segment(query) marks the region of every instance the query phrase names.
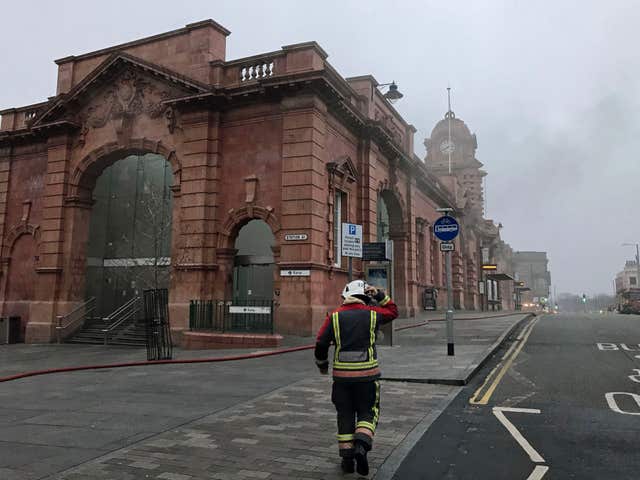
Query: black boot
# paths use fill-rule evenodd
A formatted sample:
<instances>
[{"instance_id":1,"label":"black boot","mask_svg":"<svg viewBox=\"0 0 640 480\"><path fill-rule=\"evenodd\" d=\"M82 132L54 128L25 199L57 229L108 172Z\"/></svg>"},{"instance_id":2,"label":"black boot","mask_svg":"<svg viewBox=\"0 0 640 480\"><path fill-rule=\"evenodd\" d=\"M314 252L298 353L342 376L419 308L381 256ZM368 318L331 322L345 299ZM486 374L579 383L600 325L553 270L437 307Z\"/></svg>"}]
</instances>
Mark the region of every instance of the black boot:
<instances>
[{"instance_id":1,"label":"black boot","mask_svg":"<svg viewBox=\"0 0 640 480\"><path fill-rule=\"evenodd\" d=\"M347 474L354 473L355 469L354 468L354 458L352 457L343 457L341 463L341 468L343 472L343 473Z\"/></svg>"},{"instance_id":2,"label":"black boot","mask_svg":"<svg viewBox=\"0 0 640 480\"><path fill-rule=\"evenodd\" d=\"M354 451L355 449L355 458L357 466L357 473L363 476L367 476L369 472L369 467L367 457L367 451L363 443L356 441Z\"/></svg>"}]
</instances>

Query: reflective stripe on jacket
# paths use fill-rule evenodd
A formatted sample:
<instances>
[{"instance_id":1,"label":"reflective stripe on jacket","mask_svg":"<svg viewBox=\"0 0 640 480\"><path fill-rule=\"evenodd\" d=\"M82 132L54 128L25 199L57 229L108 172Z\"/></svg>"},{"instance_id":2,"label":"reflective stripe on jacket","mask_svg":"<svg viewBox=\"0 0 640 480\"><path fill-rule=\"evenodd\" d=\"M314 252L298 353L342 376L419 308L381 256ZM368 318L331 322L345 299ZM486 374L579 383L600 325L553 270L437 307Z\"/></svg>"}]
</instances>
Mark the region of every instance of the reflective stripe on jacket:
<instances>
[{"instance_id":1,"label":"reflective stripe on jacket","mask_svg":"<svg viewBox=\"0 0 640 480\"><path fill-rule=\"evenodd\" d=\"M328 350L331 343L335 344L335 349L333 357L333 376L335 381L367 381L374 380L380 377L380 372L375 344L376 338L376 333L380 326L391 321L397 317L397 308L395 304L388 296L380 300L379 306L367 306L360 300L348 296L343 305L326 318L318 333L315 351L316 362L319 368L323 369L328 368Z\"/></svg>"}]
</instances>

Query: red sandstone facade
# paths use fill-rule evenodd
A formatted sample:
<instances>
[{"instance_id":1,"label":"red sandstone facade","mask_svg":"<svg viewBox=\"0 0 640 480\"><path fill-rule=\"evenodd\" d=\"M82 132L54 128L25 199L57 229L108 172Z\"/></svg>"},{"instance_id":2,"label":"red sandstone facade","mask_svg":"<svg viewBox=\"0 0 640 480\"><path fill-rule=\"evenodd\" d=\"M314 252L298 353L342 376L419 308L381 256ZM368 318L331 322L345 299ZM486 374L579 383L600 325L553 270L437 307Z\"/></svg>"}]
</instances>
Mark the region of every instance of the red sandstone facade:
<instances>
[{"instance_id":1,"label":"red sandstone facade","mask_svg":"<svg viewBox=\"0 0 640 480\"><path fill-rule=\"evenodd\" d=\"M253 218L267 222L275 237L274 292L278 292L274 326L277 333L307 335L315 331L327 311L336 304L340 290L347 279L346 262L334 258L333 213L336 188L346 194L345 221L363 225L364 241L376 241L377 199L384 198L388 208L395 251L394 296L403 316L413 316L421 307L421 291L426 287L444 288L444 260L430 229L441 206L454 206L464 226L454 257L454 290L457 308L478 309L482 303L478 290L481 236L495 234L467 224L477 220L465 207L461 183L453 176L436 176L413 152L413 129L379 92L374 77L342 78L327 61L327 55L315 42L286 46L278 51L232 61L225 60L227 30L212 21L204 21L167 33L80 56L60 59L56 96L43 103L3 111L0 132L0 230L1 246L0 307L4 316L22 316L26 342L47 342L54 338L55 319L83 301L88 232L94 182L105 168L130 154L159 153L171 164L173 175L173 212L171 254L170 308L172 327L176 334L188 328L188 301L198 298L229 298L236 237L240 228ZM310 269L310 277L280 277L280 269ZM305 241L287 242L283 236L289 233L306 233ZM354 261L355 277L363 276L363 262Z\"/></svg>"}]
</instances>

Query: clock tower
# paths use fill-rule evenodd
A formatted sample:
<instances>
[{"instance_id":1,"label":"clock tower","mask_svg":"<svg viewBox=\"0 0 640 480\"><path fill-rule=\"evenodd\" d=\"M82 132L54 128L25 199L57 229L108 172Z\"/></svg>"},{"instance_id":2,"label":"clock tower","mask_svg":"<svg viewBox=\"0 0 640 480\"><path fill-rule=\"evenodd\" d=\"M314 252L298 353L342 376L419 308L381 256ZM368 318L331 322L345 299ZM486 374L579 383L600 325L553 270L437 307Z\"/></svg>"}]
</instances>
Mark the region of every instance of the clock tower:
<instances>
[{"instance_id":1,"label":"clock tower","mask_svg":"<svg viewBox=\"0 0 640 480\"><path fill-rule=\"evenodd\" d=\"M487 174L482 168L483 164L475 158L477 143L476 135L471 133L465 122L455 116L454 112L449 110L433 129L430 137L425 140L427 152L425 163L430 172L439 177L453 175L465 190L466 204L470 212L482 217L484 213L484 194L482 185L483 179Z\"/></svg>"}]
</instances>

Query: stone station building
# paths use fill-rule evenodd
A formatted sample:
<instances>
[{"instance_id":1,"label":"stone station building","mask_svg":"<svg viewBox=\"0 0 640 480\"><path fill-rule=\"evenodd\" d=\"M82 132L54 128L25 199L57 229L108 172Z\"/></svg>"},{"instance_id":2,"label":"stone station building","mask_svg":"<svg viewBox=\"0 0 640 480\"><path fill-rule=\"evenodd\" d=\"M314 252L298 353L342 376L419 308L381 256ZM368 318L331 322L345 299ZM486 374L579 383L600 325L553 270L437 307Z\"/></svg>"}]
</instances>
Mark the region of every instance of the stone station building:
<instances>
[{"instance_id":1,"label":"stone station building","mask_svg":"<svg viewBox=\"0 0 640 480\"><path fill-rule=\"evenodd\" d=\"M56 319L95 295L99 315L104 316L150 286L168 288L172 328L178 340L187 344L189 303L196 298L241 301L254 297L275 301L274 331L283 334L309 335L317 329L327 311L335 306L347 277L347 260L339 255L341 223L363 224L364 242L393 240L393 294L403 316L413 316L421 307L424 288L444 289L444 260L431 229L439 207L453 207L463 227L453 259L455 307L478 310L484 303L478 290L481 245L500 239L493 222L482 220L480 178L484 174L474 162L467 164L461 177L431 168L414 154L414 127L405 121L381 93L372 75L345 79L327 62L327 53L315 42L284 46L280 50L237 60L225 59L228 30L209 19L169 32L90 53L58 59L57 93L46 102L2 111L0 131L0 306L3 316L21 316L25 342L48 342L55 338ZM366 265L355 260L354 277L365 277ZM296 277L282 275L286 270L308 271L308 275ZM442 292L437 298L440 308L446 296Z\"/></svg>"}]
</instances>

